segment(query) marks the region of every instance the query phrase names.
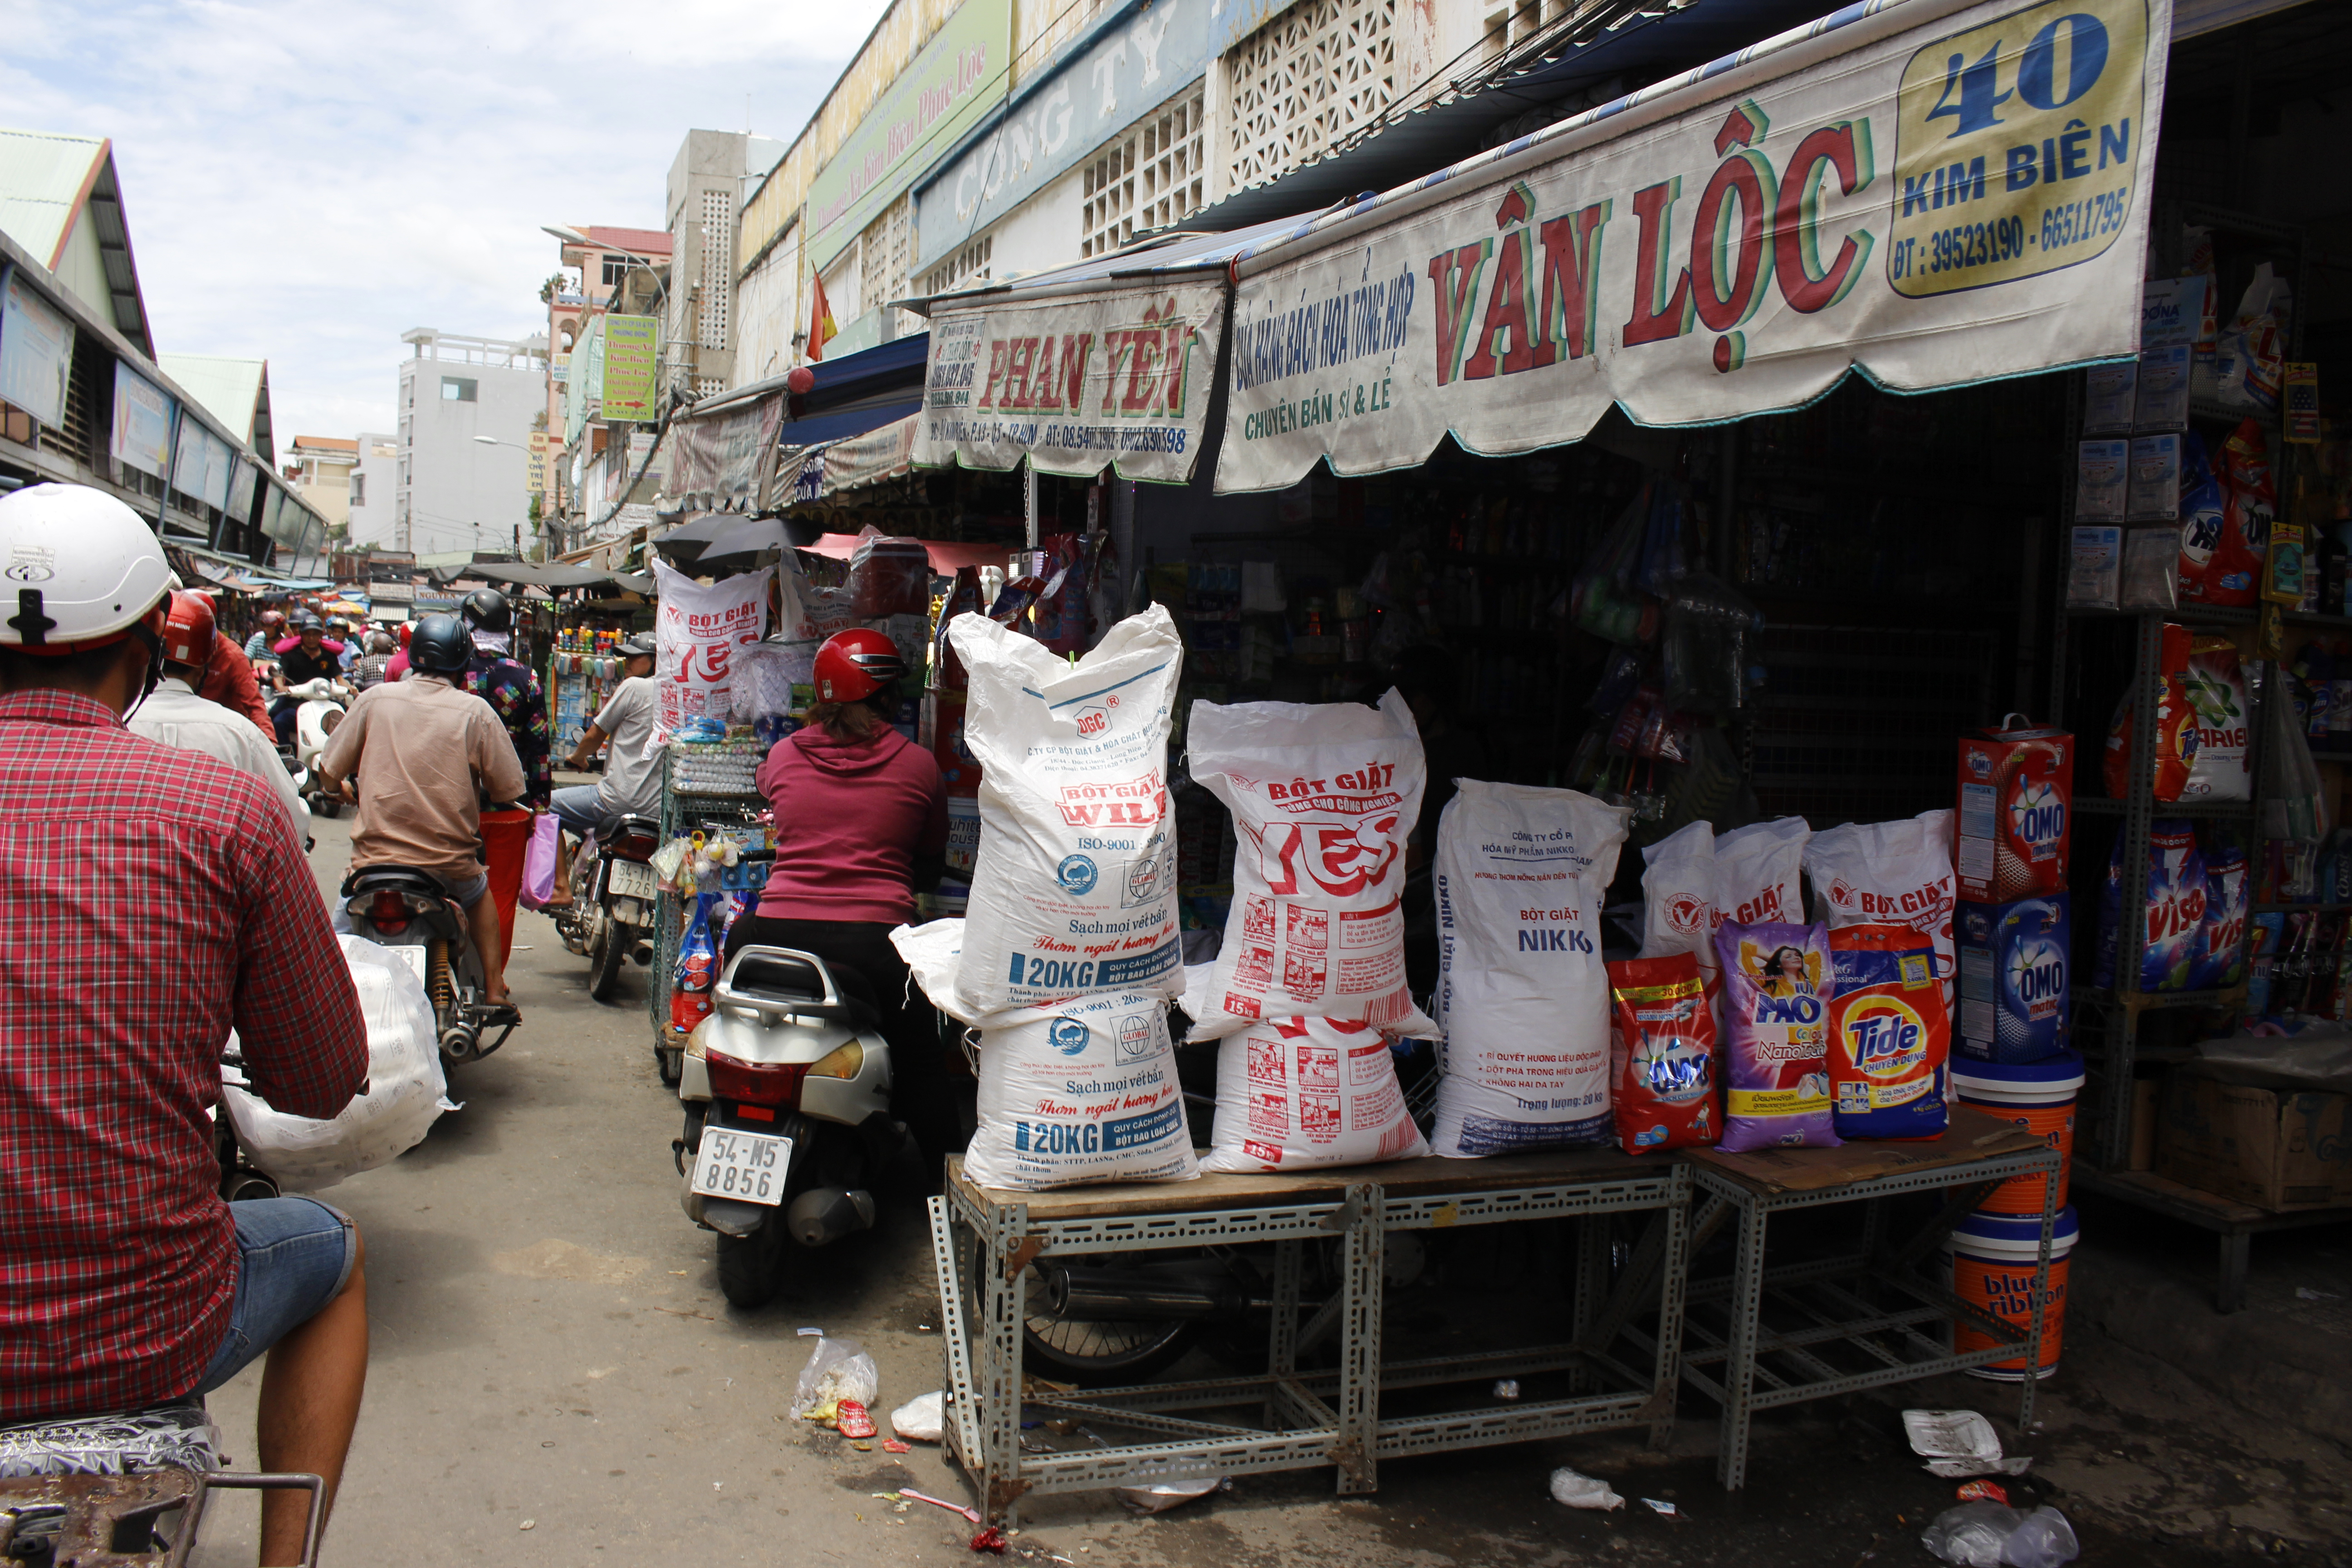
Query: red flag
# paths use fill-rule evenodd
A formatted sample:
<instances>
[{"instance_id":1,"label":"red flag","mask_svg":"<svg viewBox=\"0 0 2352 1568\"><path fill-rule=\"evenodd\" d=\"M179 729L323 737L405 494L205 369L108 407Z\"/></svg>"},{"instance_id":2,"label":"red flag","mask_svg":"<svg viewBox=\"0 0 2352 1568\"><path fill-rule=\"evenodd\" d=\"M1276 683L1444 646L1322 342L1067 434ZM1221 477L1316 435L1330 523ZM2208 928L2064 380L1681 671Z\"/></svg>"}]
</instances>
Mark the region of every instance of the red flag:
<instances>
[{"instance_id":1,"label":"red flag","mask_svg":"<svg viewBox=\"0 0 2352 1568\"><path fill-rule=\"evenodd\" d=\"M813 311L805 346L806 357L814 363L824 358L824 345L838 334L838 328L835 321L819 276L812 273Z\"/></svg>"}]
</instances>

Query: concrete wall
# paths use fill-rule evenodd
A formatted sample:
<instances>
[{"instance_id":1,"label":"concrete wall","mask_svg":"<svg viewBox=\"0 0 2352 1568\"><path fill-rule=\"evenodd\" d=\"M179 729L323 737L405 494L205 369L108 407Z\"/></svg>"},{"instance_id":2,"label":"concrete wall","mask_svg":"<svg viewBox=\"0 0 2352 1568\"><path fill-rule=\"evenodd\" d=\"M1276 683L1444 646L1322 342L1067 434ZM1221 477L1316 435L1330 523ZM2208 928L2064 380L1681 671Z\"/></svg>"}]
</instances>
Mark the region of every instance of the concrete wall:
<instances>
[{"instance_id":1,"label":"concrete wall","mask_svg":"<svg viewBox=\"0 0 2352 1568\"><path fill-rule=\"evenodd\" d=\"M399 466L397 436L387 433L362 433L357 437L360 450L349 514L349 540L353 546L373 544L391 549L394 542L394 502Z\"/></svg>"},{"instance_id":2,"label":"concrete wall","mask_svg":"<svg viewBox=\"0 0 2352 1568\"><path fill-rule=\"evenodd\" d=\"M425 356L401 361L399 371L400 471L395 486L395 531L404 516L408 535L404 544L396 535L393 546L425 552L468 548L508 548L518 526L530 535L527 448L534 416L544 408L544 370L540 361L520 359L510 366L431 356L434 345L426 344ZM474 381L477 398L472 402L445 398L441 385L445 377ZM508 444L486 445L474 440L480 434Z\"/></svg>"}]
</instances>

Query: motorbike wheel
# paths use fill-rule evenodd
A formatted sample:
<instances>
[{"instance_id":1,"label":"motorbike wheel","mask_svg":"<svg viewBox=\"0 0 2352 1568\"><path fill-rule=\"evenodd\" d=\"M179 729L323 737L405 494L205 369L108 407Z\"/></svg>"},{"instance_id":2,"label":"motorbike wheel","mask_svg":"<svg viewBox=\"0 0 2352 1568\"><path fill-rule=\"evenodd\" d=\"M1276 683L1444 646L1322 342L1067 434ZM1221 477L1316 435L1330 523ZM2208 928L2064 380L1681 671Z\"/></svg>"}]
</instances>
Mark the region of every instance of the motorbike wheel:
<instances>
[{"instance_id":1,"label":"motorbike wheel","mask_svg":"<svg viewBox=\"0 0 2352 1568\"><path fill-rule=\"evenodd\" d=\"M630 930L611 917L609 912L599 910L593 918L593 925L587 950L591 966L588 992L593 999L602 1004L612 999L632 941Z\"/></svg>"},{"instance_id":2,"label":"motorbike wheel","mask_svg":"<svg viewBox=\"0 0 2352 1568\"><path fill-rule=\"evenodd\" d=\"M1088 1388L1144 1382L1181 1359L1194 1346L1199 1325L1186 1321L1100 1321L1061 1320L1033 1314L1024 1323L1024 1367ZM1034 1298L1043 1292L1033 1270L1029 1293Z\"/></svg>"},{"instance_id":3,"label":"motorbike wheel","mask_svg":"<svg viewBox=\"0 0 2352 1568\"><path fill-rule=\"evenodd\" d=\"M717 1262L721 1291L730 1305L749 1310L766 1304L776 1293L782 1282L784 1253L792 1245L779 1212L750 1237L739 1237L720 1233L717 1238Z\"/></svg>"},{"instance_id":4,"label":"motorbike wheel","mask_svg":"<svg viewBox=\"0 0 2352 1568\"><path fill-rule=\"evenodd\" d=\"M675 1088L682 1079L683 1048L656 1046L656 1050L658 1076L665 1086Z\"/></svg>"},{"instance_id":5,"label":"motorbike wheel","mask_svg":"<svg viewBox=\"0 0 2352 1568\"><path fill-rule=\"evenodd\" d=\"M338 798L321 795L318 798L314 810L320 815L331 820L340 816L343 803Z\"/></svg>"}]
</instances>

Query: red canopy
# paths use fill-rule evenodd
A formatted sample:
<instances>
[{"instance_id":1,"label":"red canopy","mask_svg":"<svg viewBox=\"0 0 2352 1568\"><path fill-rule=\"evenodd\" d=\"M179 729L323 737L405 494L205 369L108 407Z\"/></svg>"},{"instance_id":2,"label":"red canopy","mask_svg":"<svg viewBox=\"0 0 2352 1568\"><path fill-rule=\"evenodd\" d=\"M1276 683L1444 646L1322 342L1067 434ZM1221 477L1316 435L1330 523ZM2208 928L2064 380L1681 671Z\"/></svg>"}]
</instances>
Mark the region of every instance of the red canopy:
<instances>
[{"instance_id":1,"label":"red canopy","mask_svg":"<svg viewBox=\"0 0 2352 1568\"><path fill-rule=\"evenodd\" d=\"M950 575L964 565L1003 567L1013 550L1008 545L989 545L923 540L934 573ZM845 561L852 559L862 536L852 534L824 533L813 544L798 547L813 553Z\"/></svg>"}]
</instances>

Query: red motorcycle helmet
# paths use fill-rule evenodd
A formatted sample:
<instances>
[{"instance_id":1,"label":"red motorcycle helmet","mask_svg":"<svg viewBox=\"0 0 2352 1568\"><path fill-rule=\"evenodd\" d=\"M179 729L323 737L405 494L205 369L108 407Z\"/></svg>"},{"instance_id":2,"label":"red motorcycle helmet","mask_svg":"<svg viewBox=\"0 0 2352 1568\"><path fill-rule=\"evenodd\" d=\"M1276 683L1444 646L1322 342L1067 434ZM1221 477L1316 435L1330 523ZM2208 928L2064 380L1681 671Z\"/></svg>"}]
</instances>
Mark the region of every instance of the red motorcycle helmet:
<instances>
[{"instance_id":1,"label":"red motorcycle helmet","mask_svg":"<svg viewBox=\"0 0 2352 1568\"><path fill-rule=\"evenodd\" d=\"M277 610L271 609L261 612L258 617L258 626L265 631L274 634L285 627L287 621L286 615Z\"/></svg>"},{"instance_id":2,"label":"red motorcycle helmet","mask_svg":"<svg viewBox=\"0 0 2352 1568\"><path fill-rule=\"evenodd\" d=\"M203 595L184 591L172 592L163 634L163 658L167 663L203 668L210 658L215 635L215 616L210 601Z\"/></svg>"},{"instance_id":3,"label":"red motorcycle helmet","mask_svg":"<svg viewBox=\"0 0 2352 1568\"><path fill-rule=\"evenodd\" d=\"M862 700L906 676L907 667L888 636L870 628L854 627L834 635L821 647L814 659L814 677L819 700L842 702Z\"/></svg>"},{"instance_id":4,"label":"red motorcycle helmet","mask_svg":"<svg viewBox=\"0 0 2352 1568\"><path fill-rule=\"evenodd\" d=\"M399 625L397 633L400 648L406 649L410 645L413 634L413 624L404 622Z\"/></svg>"}]
</instances>

